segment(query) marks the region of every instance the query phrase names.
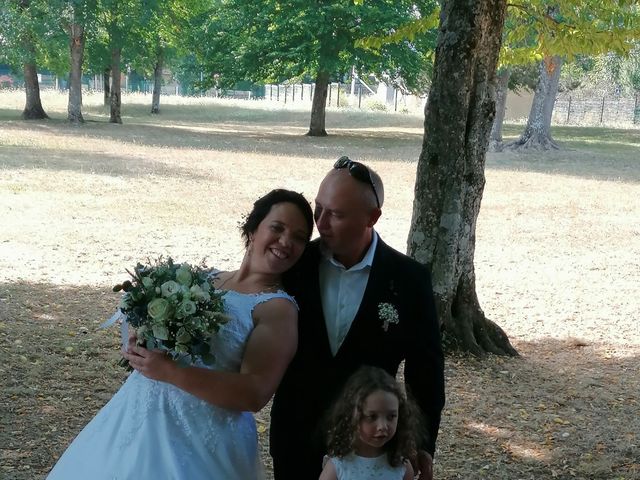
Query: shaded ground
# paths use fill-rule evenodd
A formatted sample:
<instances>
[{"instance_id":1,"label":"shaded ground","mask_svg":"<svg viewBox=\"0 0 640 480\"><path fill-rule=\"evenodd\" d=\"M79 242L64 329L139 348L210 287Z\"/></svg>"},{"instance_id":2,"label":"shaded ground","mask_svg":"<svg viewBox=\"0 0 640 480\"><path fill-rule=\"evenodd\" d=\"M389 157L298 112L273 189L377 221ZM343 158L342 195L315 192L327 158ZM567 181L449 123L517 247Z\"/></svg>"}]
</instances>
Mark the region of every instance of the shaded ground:
<instances>
[{"instance_id":1,"label":"shaded ground","mask_svg":"<svg viewBox=\"0 0 640 480\"><path fill-rule=\"evenodd\" d=\"M131 106L124 126L106 125L102 110L88 99L89 118L97 120L77 129L64 124L64 104L47 110L53 122L20 122L18 108L0 112L0 234L0 475L0 479L42 479L71 439L119 387L125 375L117 365L119 344L118 331L97 329L115 308L118 296L109 290L138 259L163 254L194 262L205 256L222 269L236 266L243 252L236 225L256 197L275 186L294 188L312 198L319 180L337 157L344 154L371 162L385 179L388 194L380 230L384 239L403 251L410 222L415 167L421 140L421 118L329 112L328 128L338 134L321 140L304 137L308 114L213 104L169 107L165 115L151 119L143 106ZM487 159L487 185L479 220L476 259L478 294L485 312L506 330L523 356L517 359L449 357L447 363L447 402L438 444L436 479L640 479L640 371L640 330L638 326L640 271L640 132L619 130L562 128L553 133L566 150L548 155L495 154ZM257 415L266 464L267 410ZM522 127L508 126L505 134L515 136Z\"/></svg>"}]
</instances>

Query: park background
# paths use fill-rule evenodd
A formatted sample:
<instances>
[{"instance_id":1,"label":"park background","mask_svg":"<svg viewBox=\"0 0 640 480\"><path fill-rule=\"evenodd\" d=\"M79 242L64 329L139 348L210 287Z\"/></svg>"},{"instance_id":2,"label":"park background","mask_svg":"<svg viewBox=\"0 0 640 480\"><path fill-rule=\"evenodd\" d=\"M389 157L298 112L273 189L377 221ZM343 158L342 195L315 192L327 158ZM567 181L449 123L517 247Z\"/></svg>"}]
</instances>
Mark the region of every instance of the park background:
<instances>
[{"instance_id":1,"label":"park background","mask_svg":"<svg viewBox=\"0 0 640 480\"><path fill-rule=\"evenodd\" d=\"M296 189L312 199L322 176L342 153L366 162L381 173L386 183L386 203L378 231L386 241L399 250L406 250L416 165L422 134L422 117L404 114L329 111L335 134L323 140L304 136L307 111L220 99L169 98L161 121L147 113L147 96L127 97L126 126L110 124L99 94L87 97L88 123L80 129L66 124L63 95L46 91L52 120L26 123L18 119L22 97L15 93L0 94L4 107L0 112L0 213L3 219L0 246L0 375L3 387L0 397L0 478L23 480L43 477L67 444L120 386L125 374L117 365L119 344L118 329L101 330L98 325L112 314L119 297L110 290L138 260L162 254L194 263L204 259L220 268L235 268L243 252L237 224L255 198L276 186ZM447 356L447 400L439 439L436 479L495 478L638 479L639 338L638 331L640 260L640 134L637 130L561 127L553 129L563 151L537 154L494 153L487 160L487 186L479 220L476 259L478 293L486 313L507 331L521 358ZM258 415L265 461L268 412ZM507 134L515 136L522 125L507 125Z\"/></svg>"}]
</instances>

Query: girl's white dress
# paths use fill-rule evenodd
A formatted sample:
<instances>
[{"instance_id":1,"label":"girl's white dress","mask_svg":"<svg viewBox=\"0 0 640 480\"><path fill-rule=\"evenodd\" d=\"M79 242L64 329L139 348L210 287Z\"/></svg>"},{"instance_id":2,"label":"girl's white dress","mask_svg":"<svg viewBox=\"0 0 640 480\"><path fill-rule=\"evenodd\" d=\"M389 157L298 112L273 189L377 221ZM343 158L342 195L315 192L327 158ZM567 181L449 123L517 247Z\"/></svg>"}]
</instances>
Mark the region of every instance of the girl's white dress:
<instances>
[{"instance_id":1,"label":"girl's white dress","mask_svg":"<svg viewBox=\"0 0 640 480\"><path fill-rule=\"evenodd\" d=\"M406 471L405 465L401 465L397 467L391 467L388 462L386 454L378 457L370 458L358 456L352 453L344 457L329 457L336 469L338 480L402 480Z\"/></svg>"},{"instance_id":2,"label":"girl's white dress","mask_svg":"<svg viewBox=\"0 0 640 480\"><path fill-rule=\"evenodd\" d=\"M149 379L135 370L120 389L79 434L64 453L48 476L47 480L199 480L254 480L262 477L255 421L251 413L228 410L214 406L170 384ZM252 311L259 304L274 298L286 298L295 303L285 292L250 294L227 291L223 297L226 311L232 318L212 339L212 351L216 358L213 369L232 372L239 372L245 347L253 326Z\"/></svg>"}]
</instances>

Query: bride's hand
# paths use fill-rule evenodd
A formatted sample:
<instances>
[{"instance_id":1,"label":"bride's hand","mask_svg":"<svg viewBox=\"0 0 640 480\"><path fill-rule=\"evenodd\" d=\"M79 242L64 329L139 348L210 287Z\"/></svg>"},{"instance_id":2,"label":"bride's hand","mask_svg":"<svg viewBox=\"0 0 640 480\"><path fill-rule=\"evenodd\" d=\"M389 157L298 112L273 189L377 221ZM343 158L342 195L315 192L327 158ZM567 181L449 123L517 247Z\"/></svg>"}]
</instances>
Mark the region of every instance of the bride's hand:
<instances>
[{"instance_id":1,"label":"bride's hand","mask_svg":"<svg viewBox=\"0 0 640 480\"><path fill-rule=\"evenodd\" d=\"M123 356L128 360L130 365L145 376L153 380L166 381L171 377L173 371L176 367L176 363L161 350L149 350L140 346L133 345L129 347L129 352L123 352Z\"/></svg>"},{"instance_id":2,"label":"bride's hand","mask_svg":"<svg viewBox=\"0 0 640 480\"><path fill-rule=\"evenodd\" d=\"M127 351L131 351L131 349L137 345L138 338L137 336L136 329L134 328L129 328L128 330L128 334Z\"/></svg>"}]
</instances>

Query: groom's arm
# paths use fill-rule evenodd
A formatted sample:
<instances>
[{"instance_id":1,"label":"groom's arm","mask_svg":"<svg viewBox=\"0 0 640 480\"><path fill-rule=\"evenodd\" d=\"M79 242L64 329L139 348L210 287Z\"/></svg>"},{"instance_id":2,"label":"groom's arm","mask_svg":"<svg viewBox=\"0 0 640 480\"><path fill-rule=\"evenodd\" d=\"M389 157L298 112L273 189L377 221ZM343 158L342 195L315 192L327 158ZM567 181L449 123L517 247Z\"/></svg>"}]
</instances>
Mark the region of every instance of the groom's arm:
<instances>
[{"instance_id":1,"label":"groom's arm","mask_svg":"<svg viewBox=\"0 0 640 480\"><path fill-rule=\"evenodd\" d=\"M443 407L445 402L444 369L444 357L441 344L440 331L429 273L427 268L420 264L414 264L414 271L411 277L412 282L406 284L412 291L408 300L413 303L410 309L413 313L411 319L413 323L405 360L405 380L409 391L416 401L424 416L424 426L418 447L433 456ZM410 285L414 286L413 290Z\"/></svg>"}]
</instances>

